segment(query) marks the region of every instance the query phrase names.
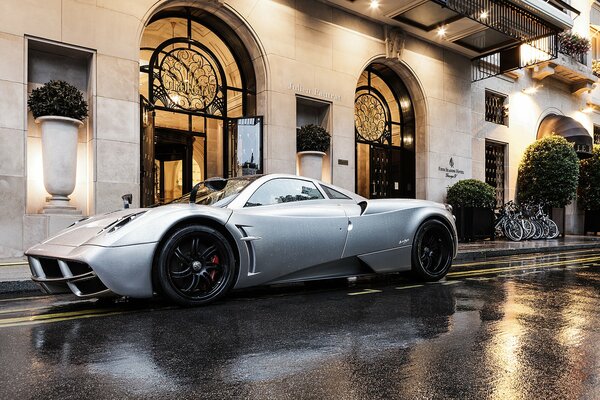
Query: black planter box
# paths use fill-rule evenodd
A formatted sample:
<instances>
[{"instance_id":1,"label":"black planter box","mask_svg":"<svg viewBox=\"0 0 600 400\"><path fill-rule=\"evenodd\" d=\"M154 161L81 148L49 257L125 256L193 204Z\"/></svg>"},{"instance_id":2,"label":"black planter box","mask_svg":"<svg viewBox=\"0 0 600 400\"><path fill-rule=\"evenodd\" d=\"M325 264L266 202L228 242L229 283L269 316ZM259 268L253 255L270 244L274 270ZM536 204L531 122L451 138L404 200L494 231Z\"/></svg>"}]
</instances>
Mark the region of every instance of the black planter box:
<instances>
[{"instance_id":1,"label":"black planter box","mask_svg":"<svg viewBox=\"0 0 600 400\"><path fill-rule=\"evenodd\" d=\"M585 210L584 227L584 233L592 232L596 233L600 232L600 210Z\"/></svg>"},{"instance_id":2,"label":"black planter box","mask_svg":"<svg viewBox=\"0 0 600 400\"><path fill-rule=\"evenodd\" d=\"M487 208L460 207L454 208L453 212L456 217L456 223L459 241L464 242L472 241L480 239L494 238L494 215L493 210Z\"/></svg>"}]
</instances>

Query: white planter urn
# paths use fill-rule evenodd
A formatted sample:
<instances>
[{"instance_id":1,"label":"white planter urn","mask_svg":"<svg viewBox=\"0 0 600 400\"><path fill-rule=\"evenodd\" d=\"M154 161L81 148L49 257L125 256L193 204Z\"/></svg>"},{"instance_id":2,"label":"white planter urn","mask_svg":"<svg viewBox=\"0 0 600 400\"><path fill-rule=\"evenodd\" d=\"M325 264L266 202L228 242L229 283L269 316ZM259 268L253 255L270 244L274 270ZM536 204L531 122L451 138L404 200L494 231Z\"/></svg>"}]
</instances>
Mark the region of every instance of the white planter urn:
<instances>
[{"instance_id":1,"label":"white planter urn","mask_svg":"<svg viewBox=\"0 0 600 400\"><path fill-rule=\"evenodd\" d=\"M42 140L42 150L44 185L46 190L52 197L47 198L47 204L41 212L45 213L76 214L82 213L74 207L69 205L69 196L74 190L76 183L78 130L84 124L80 121L72 118L55 116L45 116L36 118L35 122L41 124Z\"/></svg>"},{"instance_id":2,"label":"white planter urn","mask_svg":"<svg viewBox=\"0 0 600 400\"><path fill-rule=\"evenodd\" d=\"M324 152L316 151L303 151L297 153L299 160L299 175L315 179L322 180L323 158L326 154Z\"/></svg>"}]
</instances>

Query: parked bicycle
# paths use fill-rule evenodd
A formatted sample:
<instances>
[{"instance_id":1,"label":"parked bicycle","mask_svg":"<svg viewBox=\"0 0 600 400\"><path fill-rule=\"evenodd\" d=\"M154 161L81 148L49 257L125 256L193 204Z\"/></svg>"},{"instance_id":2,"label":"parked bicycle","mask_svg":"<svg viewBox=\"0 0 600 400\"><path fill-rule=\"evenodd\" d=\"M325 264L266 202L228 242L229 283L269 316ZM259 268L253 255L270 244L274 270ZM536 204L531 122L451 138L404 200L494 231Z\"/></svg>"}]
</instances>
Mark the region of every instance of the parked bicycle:
<instances>
[{"instance_id":1,"label":"parked bicycle","mask_svg":"<svg viewBox=\"0 0 600 400\"><path fill-rule=\"evenodd\" d=\"M554 221L545 213L543 204L525 204L520 207L511 200L499 210L495 225L496 234L500 236L504 236L513 241L533 239L552 239L557 238L560 234L558 227Z\"/></svg>"},{"instance_id":2,"label":"parked bicycle","mask_svg":"<svg viewBox=\"0 0 600 400\"><path fill-rule=\"evenodd\" d=\"M497 236L503 236L513 241L518 241L522 240L524 232L523 228L516 215L517 213L517 208L514 202L510 201L503 206L499 211L494 227Z\"/></svg>"}]
</instances>

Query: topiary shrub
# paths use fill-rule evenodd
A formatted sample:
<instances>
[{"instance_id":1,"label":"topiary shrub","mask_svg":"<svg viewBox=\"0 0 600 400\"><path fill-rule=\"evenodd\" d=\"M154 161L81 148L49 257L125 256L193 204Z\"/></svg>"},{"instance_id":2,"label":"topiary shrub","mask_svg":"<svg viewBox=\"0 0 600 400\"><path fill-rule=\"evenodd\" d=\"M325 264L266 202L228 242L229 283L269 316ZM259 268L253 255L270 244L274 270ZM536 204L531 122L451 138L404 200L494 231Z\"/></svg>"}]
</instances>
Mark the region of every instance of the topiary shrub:
<instances>
[{"instance_id":1,"label":"topiary shrub","mask_svg":"<svg viewBox=\"0 0 600 400\"><path fill-rule=\"evenodd\" d=\"M309 124L301 127L297 132L297 152L308 151L315 151L326 152L330 146L330 134L323 128L313 124Z\"/></svg>"},{"instance_id":2,"label":"topiary shrub","mask_svg":"<svg viewBox=\"0 0 600 400\"><path fill-rule=\"evenodd\" d=\"M600 145L594 145L593 150L592 157L581 161L580 163L579 186L577 191L578 195L578 206L584 210L600 210Z\"/></svg>"},{"instance_id":3,"label":"topiary shrub","mask_svg":"<svg viewBox=\"0 0 600 400\"><path fill-rule=\"evenodd\" d=\"M495 190L491 185L476 179L468 179L459 181L448 188L447 195L447 201L453 208L468 207L476 207L493 209L495 206Z\"/></svg>"},{"instance_id":4,"label":"topiary shrub","mask_svg":"<svg viewBox=\"0 0 600 400\"><path fill-rule=\"evenodd\" d=\"M572 201L576 193L579 174L579 160L572 144L561 136L551 135L543 138L531 144L525 152L519 168L517 184L517 202L522 203L532 202L544 204L551 207L564 207Z\"/></svg>"},{"instance_id":5,"label":"topiary shrub","mask_svg":"<svg viewBox=\"0 0 600 400\"><path fill-rule=\"evenodd\" d=\"M58 80L51 80L39 88L32 90L28 100L28 106L33 114L34 118L45 116L57 116L73 118L81 121L87 117L88 111L88 106L81 92L74 86L64 81Z\"/></svg>"}]
</instances>

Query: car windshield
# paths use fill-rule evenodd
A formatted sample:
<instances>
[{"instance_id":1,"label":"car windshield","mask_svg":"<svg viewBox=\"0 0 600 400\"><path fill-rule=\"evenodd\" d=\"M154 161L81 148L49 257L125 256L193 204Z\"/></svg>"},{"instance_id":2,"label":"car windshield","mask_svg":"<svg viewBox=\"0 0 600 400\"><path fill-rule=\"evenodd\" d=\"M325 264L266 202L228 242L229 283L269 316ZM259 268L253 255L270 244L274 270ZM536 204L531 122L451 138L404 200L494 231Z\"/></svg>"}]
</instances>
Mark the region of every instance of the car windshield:
<instances>
[{"instance_id":1,"label":"car windshield","mask_svg":"<svg viewBox=\"0 0 600 400\"><path fill-rule=\"evenodd\" d=\"M227 179L224 188L219 190L210 187L210 182L205 181L199 184L195 203L201 205L209 205L217 207L224 207L230 203L240 192L261 175L253 175ZM179 198L174 200L170 203L189 203L190 195L189 193Z\"/></svg>"}]
</instances>

